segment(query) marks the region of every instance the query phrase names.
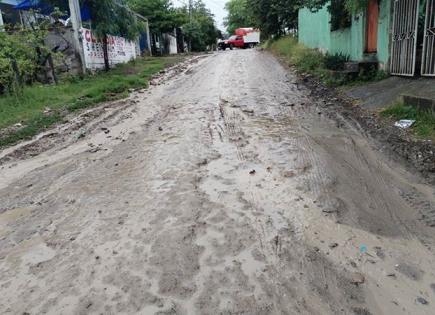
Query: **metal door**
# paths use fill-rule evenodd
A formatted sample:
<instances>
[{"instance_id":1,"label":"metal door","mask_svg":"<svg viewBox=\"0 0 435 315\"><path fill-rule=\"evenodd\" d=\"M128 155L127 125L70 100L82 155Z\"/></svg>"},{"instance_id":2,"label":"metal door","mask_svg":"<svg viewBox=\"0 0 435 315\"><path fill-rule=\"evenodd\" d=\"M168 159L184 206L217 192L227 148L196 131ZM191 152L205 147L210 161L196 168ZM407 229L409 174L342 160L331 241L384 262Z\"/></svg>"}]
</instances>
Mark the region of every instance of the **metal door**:
<instances>
[{"instance_id":1,"label":"metal door","mask_svg":"<svg viewBox=\"0 0 435 315\"><path fill-rule=\"evenodd\" d=\"M394 0L393 27L391 57L391 74L407 76L413 76L415 73L417 38L419 5L419 0Z\"/></svg>"},{"instance_id":2,"label":"metal door","mask_svg":"<svg viewBox=\"0 0 435 315\"><path fill-rule=\"evenodd\" d=\"M373 53L377 52L378 29L379 9L378 0L368 0L367 17L367 38L366 51L369 53Z\"/></svg>"},{"instance_id":3,"label":"metal door","mask_svg":"<svg viewBox=\"0 0 435 315\"><path fill-rule=\"evenodd\" d=\"M435 76L435 0L427 0L426 14L424 34L424 39L422 61L422 65L421 74L424 76Z\"/></svg>"}]
</instances>

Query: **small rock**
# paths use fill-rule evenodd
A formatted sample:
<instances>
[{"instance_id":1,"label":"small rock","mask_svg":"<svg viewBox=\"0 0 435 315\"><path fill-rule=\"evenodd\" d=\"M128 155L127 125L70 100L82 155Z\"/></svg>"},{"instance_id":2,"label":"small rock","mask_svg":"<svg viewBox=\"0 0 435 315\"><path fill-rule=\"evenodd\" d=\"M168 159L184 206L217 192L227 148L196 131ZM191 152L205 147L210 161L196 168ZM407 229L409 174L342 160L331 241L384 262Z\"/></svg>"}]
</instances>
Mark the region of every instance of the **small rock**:
<instances>
[{"instance_id":1,"label":"small rock","mask_svg":"<svg viewBox=\"0 0 435 315\"><path fill-rule=\"evenodd\" d=\"M256 170L252 170L248 173L251 175L252 175L256 174Z\"/></svg>"},{"instance_id":2,"label":"small rock","mask_svg":"<svg viewBox=\"0 0 435 315\"><path fill-rule=\"evenodd\" d=\"M417 303L418 302L423 305L426 305L430 303L425 299L422 297L417 297L416 301L417 299Z\"/></svg>"},{"instance_id":3,"label":"small rock","mask_svg":"<svg viewBox=\"0 0 435 315\"><path fill-rule=\"evenodd\" d=\"M351 283L356 285L363 284L365 282L365 278L363 274L358 272L353 272L351 276Z\"/></svg>"},{"instance_id":4,"label":"small rock","mask_svg":"<svg viewBox=\"0 0 435 315\"><path fill-rule=\"evenodd\" d=\"M336 242L329 244L329 248L333 249L334 248L338 247L338 243L334 243Z\"/></svg>"},{"instance_id":5,"label":"small rock","mask_svg":"<svg viewBox=\"0 0 435 315\"><path fill-rule=\"evenodd\" d=\"M296 175L295 172L291 171L286 171L283 173L283 177L290 178L295 176Z\"/></svg>"},{"instance_id":6,"label":"small rock","mask_svg":"<svg viewBox=\"0 0 435 315\"><path fill-rule=\"evenodd\" d=\"M158 127L159 132L160 131L163 131L163 128L162 127Z\"/></svg>"}]
</instances>

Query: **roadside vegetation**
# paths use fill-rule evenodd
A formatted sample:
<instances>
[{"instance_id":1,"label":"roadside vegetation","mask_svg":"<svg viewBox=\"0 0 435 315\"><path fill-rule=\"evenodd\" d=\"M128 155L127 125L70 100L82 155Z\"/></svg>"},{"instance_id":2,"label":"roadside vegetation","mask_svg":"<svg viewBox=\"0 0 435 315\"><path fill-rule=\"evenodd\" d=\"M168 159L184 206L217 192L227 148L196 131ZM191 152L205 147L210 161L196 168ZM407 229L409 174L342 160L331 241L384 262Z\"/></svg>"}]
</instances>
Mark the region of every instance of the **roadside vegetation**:
<instances>
[{"instance_id":1,"label":"roadside vegetation","mask_svg":"<svg viewBox=\"0 0 435 315\"><path fill-rule=\"evenodd\" d=\"M379 71L374 68L363 70L358 73L348 73L344 71L345 63L349 61L349 57L341 54L323 54L318 50L308 48L298 42L296 37L289 35L277 39L266 42L265 47L281 58L290 65L295 66L297 70L303 73L311 75L319 79L328 86L336 86L351 85L371 81L375 81L383 79L387 76L383 71Z\"/></svg>"},{"instance_id":2,"label":"roadside vegetation","mask_svg":"<svg viewBox=\"0 0 435 315\"><path fill-rule=\"evenodd\" d=\"M66 114L103 102L115 100L126 97L130 89L134 89L147 87L150 78L164 68L181 60L182 56L175 57L141 58L126 64L122 64L107 72L86 76L83 80L76 77L66 78L57 85L48 85L36 84L29 86L25 86L19 94L11 94L0 96L0 146L10 145L21 140L29 139L46 128L63 121Z\"/></svg>"},{"instance_id":3,"label":"roadside vegetation","mask_svg":"<svg viewBox=\"0 0 435 315\"><path fill-rule=\"evenodd\" d=\"M225 20L225 25L229 34L232 34L235 29L242 27L252 26L261 29L263 38L280 37L291 31L297 30L298 26L298 13L299 9L304 7L314 11L318 10L326 5L332 16L331 23L331 28L337 28L346 27L350 21L352 15L357 14L364 11L367 5L367 0L229 0L225 5L228 15Z\"/></svg>"},{"instance_id":4,"label":"roadside vegetation","mask_svg":"<svg viewBox=\"0 0 435 315\"><path fill-rule=\"evenodd\" d=\"M420 110L413 106L408 106L401 102L397 102L381 112L382 117L390 118L396 120L400 120L405 119L416 120L411 129L418 137L435 140L435 111L429 111Z\"/></svg>"}]
</instances>

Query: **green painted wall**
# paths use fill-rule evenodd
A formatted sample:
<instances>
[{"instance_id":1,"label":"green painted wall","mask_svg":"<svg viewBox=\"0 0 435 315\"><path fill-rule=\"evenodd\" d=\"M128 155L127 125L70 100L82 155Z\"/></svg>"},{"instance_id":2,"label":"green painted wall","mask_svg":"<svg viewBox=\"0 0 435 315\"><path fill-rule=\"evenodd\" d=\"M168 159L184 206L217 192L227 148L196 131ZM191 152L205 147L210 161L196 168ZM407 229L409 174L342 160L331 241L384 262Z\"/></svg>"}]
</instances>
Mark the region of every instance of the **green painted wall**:
<instances>
[{"instance_id":1,"label":"green painted wall","mask_svg":"<svg viewBox=\"0 0 435 315\"><path fill-rule=\"evenodd\" d=\"M318 48L325 52L330 50L330 16L325 6L324 8L315 13L310 12L310 10L304 8L304 9L299 10L298 21L299 25L298 30L299 41L308 47L313 48Z\"/></svg>"},{"instance_id":2,"label":"green painted wall","mask_svg":"<svg viewBox=\"0 0 435 315\"><path fill-rule=\"evenodd\" d=\"M380 5L380 11L378 29L378 40L377 51L378 59L382 66L385 68L389 61L390 51L390 42L391 36L390 32L392 20L392 1L388 0L381 0Z\"/></svg>"},{"instance_id":3,"label":"green painted wall","mask_svg":"<svg viewBox=\"0 0 435 315\"><path fill-rule=\"evenodd\" d=\"M363 18L359 17L358 19L354 19L350 28L335 31L330 33L331 39L330 53L342 53L350 56L350 60L361 60L364 55L364 49L365 43L364 32L365 24Z\"/></svg>"},{"instance_id":4,"label":"green painted wall","mask_svg":"<svg viewBox=\"0 0 435 315\"><path fill-rule=\"evenodd\" d=\"M354 17L351 28L330 32L330 15L326 6L314 14L307 9L301 9L299 12L299 41L310 48L318 48L324 52L337 53L342 53L350 56L351 60L358 61L363 60L366 42L366 19L364 13ZM390 52L389 47L390 36L389 32L391 20L391 0L381 0L378 31L378 58L381 64L387 64Z\"/></svg>"}]
</instances>

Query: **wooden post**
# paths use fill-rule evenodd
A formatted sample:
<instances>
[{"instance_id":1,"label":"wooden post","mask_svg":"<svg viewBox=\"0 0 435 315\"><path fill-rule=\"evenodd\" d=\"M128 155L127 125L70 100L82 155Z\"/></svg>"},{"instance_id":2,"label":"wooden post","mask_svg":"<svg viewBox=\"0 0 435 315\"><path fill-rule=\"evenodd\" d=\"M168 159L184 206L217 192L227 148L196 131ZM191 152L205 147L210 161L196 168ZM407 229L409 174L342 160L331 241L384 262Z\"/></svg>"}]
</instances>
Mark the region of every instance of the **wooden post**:
<instances>
[{"instance_id":1,"label":"wooden post","mask_svg":"<svg viewBox=\"0 0 435 315\"><path fill-rule=\"evenodd\" d=\"M80 9L79 2L78 0L68 0L69 2L70 16L74 33L74 43L76 54L79 58L80 63L81 67L81 73L84 74L86 73L86 66L84 56L84 52L81 39L80 32L82 25Z\"/></svg>"}]
</instances>

